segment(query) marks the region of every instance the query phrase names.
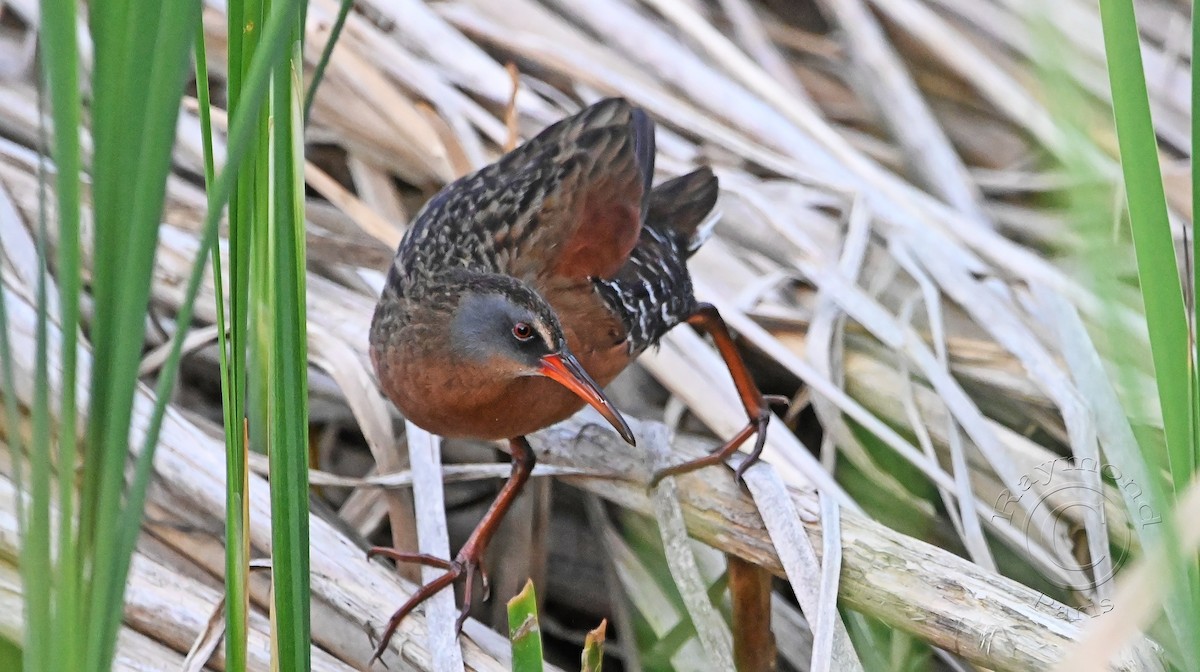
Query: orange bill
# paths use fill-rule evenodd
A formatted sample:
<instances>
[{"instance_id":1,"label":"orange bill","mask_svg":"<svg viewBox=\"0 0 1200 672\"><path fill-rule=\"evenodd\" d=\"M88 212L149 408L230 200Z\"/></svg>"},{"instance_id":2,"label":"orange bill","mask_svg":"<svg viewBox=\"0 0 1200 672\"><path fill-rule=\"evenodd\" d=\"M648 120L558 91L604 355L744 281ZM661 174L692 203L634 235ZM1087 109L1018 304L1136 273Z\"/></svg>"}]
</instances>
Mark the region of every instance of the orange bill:
<instances>
[{"instance_id":1,"label":"orange bill","mask_svg":"<svg viewBox=\"0 0 1200 672\"><path fill-rule=\"evenodd\" d=\"M583 368L575 357L568 352L564 351L560 353L547 355L541 358L540 373L562 385L585 401L599 412L618 432L625 441L631 445L636 445L632 432L624 419L607 398L597 384Z\"/></svg>"}]
</instances>

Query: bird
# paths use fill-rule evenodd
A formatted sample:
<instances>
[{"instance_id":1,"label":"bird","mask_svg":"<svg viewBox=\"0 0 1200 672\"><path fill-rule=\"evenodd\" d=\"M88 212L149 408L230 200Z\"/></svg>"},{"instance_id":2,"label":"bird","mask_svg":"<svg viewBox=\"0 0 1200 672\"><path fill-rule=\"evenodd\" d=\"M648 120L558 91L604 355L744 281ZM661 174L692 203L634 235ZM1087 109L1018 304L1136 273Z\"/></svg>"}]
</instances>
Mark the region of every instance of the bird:
<instances>
[{"instance_id":1,"label":"bird","mask_svg":"<svg viewBox=\"0 0 1200 672\"><path fill-rule=\"evenodd\" d=\"M555 123L492 163L447 185L424 205L403 237L388 272L369 330L369 352L380 386L405 418L436 435L508 442L512 472L485 515L453 560L374 546L369 554L441 568L446 572L417 591L390 617L372 660L379 659L402 620L425 599L464 578L464 604L456 624L459 632L471 606L472 588L483 554L505 513L529 477L537 459L525 436L570 417L585 405L593 406L631 446L636 438L602 388L676 325L686 323L710 335L729 370L748 418L746 426L711 454L658 471L653 481L723 462L754 434L757 443L734 472L738 481L763 450L772 399L761 395L716 307L697 301L686 262L711 232L719 180L707 166L654 186L655 124L646 112L622 98L607 98Z\"/></svg>"}]
</instances>

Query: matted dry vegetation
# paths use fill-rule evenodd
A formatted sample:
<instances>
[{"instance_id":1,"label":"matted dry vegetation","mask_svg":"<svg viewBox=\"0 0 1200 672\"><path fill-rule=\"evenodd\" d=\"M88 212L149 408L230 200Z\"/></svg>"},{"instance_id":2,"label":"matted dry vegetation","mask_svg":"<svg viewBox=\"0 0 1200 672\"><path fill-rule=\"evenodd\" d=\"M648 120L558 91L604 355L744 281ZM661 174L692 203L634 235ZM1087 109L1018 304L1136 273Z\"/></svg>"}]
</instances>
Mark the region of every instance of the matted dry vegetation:
<instances>
[{"instance_id":1,"label":"matted dry vegetation","mask_svg":"<svg viewBox=\"0 0 1200 672\"><path fill-rule=\"evenodd\" d=\"M1129 448L1133 435L1090 338L1113 320L1138 325L1136 302L1107 307L1079 280L1083 245L1059 205L1071 181L1058 160L1081 160L1106 181L1116 177L1104 107L1106 87L1097 10L1082 0L1054 0L1044 34L1068 53L1067 71L1083 92L1089 134L1081 143L1047 109L1034 65L1038 43L1017 0L807 0L800 2L733 0L359 0L351 12L314 105L309 141L309 322L316 499L312 528L314 670L355 670L369 658L374 634L413 586L384 565L364 559L364 538L410 546L466 536L506 470L489 446L443 445L448 515L443 516L436 444L404 428L375 386L366 351L368 322L393 249L419 205L444 183L495 158L506 140L511 60L522 73L515 103L522 137L604 95L624 95L658 119L660 180L706 163L720 176L722 219L692 265L700 297L717 305L739 336L766 391L796 396L790 412L772 423L764 465L748 472L749 493L734 487L727 470L708 469L650 491L644 485L652 466L702 450L741 427L745 418L719 356L700 336L679 328L616 384L617 405L637 418L638 450L625 446L581 417L538 436L542 472L562 479L535 479L489 555L492 592L506 599L531 575L546 599L546 636L566 646L607 615L618 633L609 653L633 671L633 613L659 637L690 618L699 634L666 654L680 671L725 668L732 659L732 634L705 592L725 571L723 552L760 565L782 579L771 607L783 669L860 669L833 601L933 644L945 669L1040 670L1057 661L1088 619L1100 612L1114 589L1104 562L1110 548L1136 551L1126 489L1056 458L1102 461L1099 451ZM181 385L164 424L145 531L131 574L118 669L223 669L219 643L224 493L212 286L201 291ZM31 371L40 134L33 62L37 17L33 0L0 1L0 228L18 374ZM145 371L152 378L194 256L203 209L201 138L193 99L181 120L154 285ZM1168 197L1180 218L1192 216L1186 190L1188 19L1184 2L1139 2L1152 103L1166 155ZM394 669L470 669L505 670L508 641L478 622L469 622L461 649L448 645L449 593L403 623L385 660ZM0 476L0 629L20 632L13 483ZM335 0L311 0L306 55L316 63L338 10ZM269 669L265 581L257 582L252 669ZM254 480L250 535L260 556L269 555L266 483ZM209 2L204 16L211 68L224 61L222 3ZM1156 646L1146 640L1130 649L1119 670L1161 669ZM635 544L664 547L666 564L652 567ZM671 600L654 574L669 571L684 599ZM1129 412L1139 426L1159 424L1148 403ZM502 624L502 598L474 612ZM645 541L646 517L657 520L662 539ZM1037 506L1066 507L1062 515L1037 519Z\"/></svg>"}]
</instances>

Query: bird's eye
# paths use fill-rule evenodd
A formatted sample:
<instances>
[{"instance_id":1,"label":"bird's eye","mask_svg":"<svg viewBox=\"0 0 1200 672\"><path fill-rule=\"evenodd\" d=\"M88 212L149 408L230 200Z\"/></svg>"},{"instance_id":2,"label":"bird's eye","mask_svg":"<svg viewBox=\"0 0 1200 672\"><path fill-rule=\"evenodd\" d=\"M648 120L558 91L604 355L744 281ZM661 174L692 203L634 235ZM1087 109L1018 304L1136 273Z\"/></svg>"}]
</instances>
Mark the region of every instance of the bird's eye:
<instances>
[{"instance_id":1,"label":"bird's eye","mask_svg":"<svg viewBox=\"0 0 1200 672\"><path fill-rule=\"evenodd\" d=\"M518 340L524 342L531 340L534 335L534 330L527 322L517 322L512 328L512 335Z\"/></svg>"}]
</instances>

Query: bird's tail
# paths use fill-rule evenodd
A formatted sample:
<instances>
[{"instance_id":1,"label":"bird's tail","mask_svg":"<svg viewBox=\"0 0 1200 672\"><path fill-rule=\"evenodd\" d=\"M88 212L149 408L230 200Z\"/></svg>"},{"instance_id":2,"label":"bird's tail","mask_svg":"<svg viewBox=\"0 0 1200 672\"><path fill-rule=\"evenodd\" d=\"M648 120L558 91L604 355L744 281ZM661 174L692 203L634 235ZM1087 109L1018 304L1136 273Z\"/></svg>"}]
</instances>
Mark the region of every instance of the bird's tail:
<instances>
[{"instance_id":1,"label":"bird's tail","mask_svg":"<svg viewBox=\"0 0 1200 672\"><path fill-rule=\"evenodd\" d=\"M718 196L718 180L709 167L702 167L692 172L660 184L651 191L646 216L646 225L660 231L669 232L685 242L685 248L689 256L696 251L711 234L718 216L713 210Z\"/></svg>"}]
</instances>

